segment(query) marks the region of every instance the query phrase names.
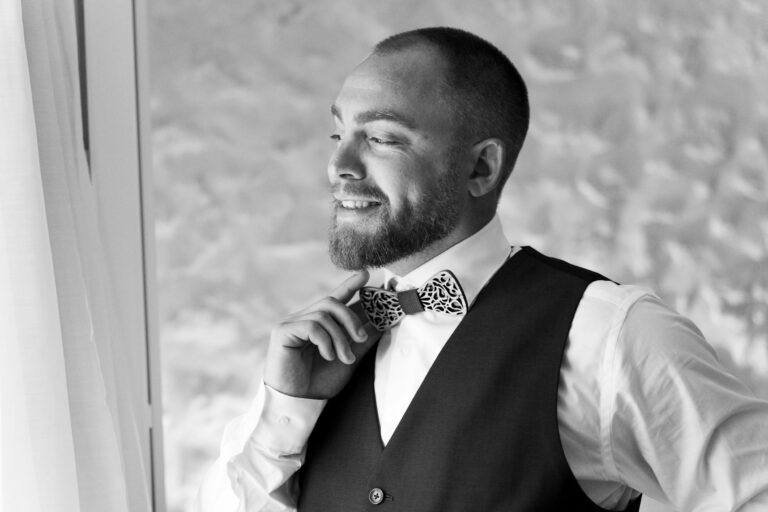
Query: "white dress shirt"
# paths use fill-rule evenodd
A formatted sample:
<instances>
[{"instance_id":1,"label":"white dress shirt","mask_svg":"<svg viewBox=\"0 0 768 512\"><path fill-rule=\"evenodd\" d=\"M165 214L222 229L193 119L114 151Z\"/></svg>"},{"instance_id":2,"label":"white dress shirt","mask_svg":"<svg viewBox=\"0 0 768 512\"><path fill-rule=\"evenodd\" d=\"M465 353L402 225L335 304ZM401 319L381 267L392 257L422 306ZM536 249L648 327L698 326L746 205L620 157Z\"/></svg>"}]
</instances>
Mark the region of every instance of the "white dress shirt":
<instances>
[{"instance_id":1,"label":"white dress shirt","mask_svg":"<svg viewBox=\"0 0 768 512\"><path fill-rule=\"evenodd\" d=\"M562 447L567 461L580 486L593 501L607 510L621 510L640 492L684 511L768 511L768 403L755 398L743 384L725 371L695 325L665 306L656 296L638 287L599 281L588 286L574 316L561 368L558 402L558 418ZM248 412L232 421L225 430L220 455L202 482L196 506L200 512L294 511L298 493L294 475L303 462L307 440L326 401L289 397L263 385ZM388 442L430 367L461 319L430 311L407 316L378 342L374 385L383 442ZM449 269L456 275L470 304L497 270L510 256L510 247L497 216L480 231L402 277L384 271L384 283L398 290L418 287L440 270Z\"/></svg>"}]
</instances>

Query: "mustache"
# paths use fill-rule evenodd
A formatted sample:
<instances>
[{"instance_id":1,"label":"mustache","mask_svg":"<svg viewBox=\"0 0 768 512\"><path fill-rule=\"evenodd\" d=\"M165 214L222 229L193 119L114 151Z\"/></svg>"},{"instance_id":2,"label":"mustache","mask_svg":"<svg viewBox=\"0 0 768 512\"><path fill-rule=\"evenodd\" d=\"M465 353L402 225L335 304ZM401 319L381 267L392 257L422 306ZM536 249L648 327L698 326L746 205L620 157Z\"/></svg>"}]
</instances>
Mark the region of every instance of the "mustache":
<instances>
[{"instance_id":1,"label":"mustache","mask_svg":"<svg viewBox=\"0 0 768 512\"><path fill-rule=\"evenodd\" d=\"M338 184L338 183L331 186L331 193L337 195L358 196L374 200L383 204L388 204L389 202L388 197L377 187L370 185L358 183L350 183Z\"/></svg>"}]
</instances>

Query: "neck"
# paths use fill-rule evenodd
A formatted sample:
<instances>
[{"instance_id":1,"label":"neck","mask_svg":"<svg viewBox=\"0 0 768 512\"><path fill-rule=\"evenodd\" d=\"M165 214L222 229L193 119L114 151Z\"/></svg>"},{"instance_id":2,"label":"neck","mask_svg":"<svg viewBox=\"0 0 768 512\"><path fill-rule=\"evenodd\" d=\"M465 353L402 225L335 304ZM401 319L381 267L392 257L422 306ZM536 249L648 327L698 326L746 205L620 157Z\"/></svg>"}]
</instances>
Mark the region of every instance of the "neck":
<instances>
[{"instance_id":1,"label":"neck","mask_svg":"<svg viewBox=\"0 0 768 512\"><path fill-rule=\"evenodd\" d=\"M486 225L491 220L492 216L488 218L478 218L472 221L464 223L459 223L454 230L445 237L431 244L419 252L409 255L386 266L387 270L398 276L404 276L433 258L476 233Z\"/></svg>"},{"instance_id":2,"label":"neck","mask_svg":"<svg viewBox=\"0 0 768 512\"><path fill-rule=\"evenodd\" d=\"M449 245L444 245L437 243L431 245L427 248L417 253L413 254L394 262L386 267L389 271L398 276L404 276L425 263L461 241L462 239L455 241ZM444 239L439 242L443 242Z\"/></svg>"}]
</instances>

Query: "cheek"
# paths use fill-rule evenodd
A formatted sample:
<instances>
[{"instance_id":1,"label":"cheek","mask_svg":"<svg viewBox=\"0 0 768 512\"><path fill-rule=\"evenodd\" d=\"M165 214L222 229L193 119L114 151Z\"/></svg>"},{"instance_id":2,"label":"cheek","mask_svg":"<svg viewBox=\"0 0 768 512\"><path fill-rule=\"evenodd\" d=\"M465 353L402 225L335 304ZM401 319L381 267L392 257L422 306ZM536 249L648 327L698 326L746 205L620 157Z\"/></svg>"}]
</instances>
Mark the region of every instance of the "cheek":
<instances>
[{"instance_id":1,"label":"cheek","mask_svg":"<svg viewBox=\"0 0 768 512\"><path fill-rule=\"evenodd\" d=\"M446 191L442 189L447 177L448 170L436 167L431 160L426 159L421 161L412 171L409 177L406 196L411 203L419 202L426 196L443 195Z\"/></svg>"},{"instance_id":2,"label":"cheek","mask_svg":"<svg viewBox=\"0 0 768 512\"><path fill-rule=\"evenodd\" d=\"M389 199L391 207L395 210L399 210L403 204L411 201L419 196L422 187L419 182L421 175L421 169L411 160L405 158L387 162L387 165L382 165L377 168L377 172L371 174L371 176L378 187L386 194Z\"/></svg>"},{"instance_id":3,"label":"cheek","mask_svg":"<svg viewBox=\"0 0 768 512\"><path fill-rule=\"evenodd\" d=\"M406 195L407 202L413 205L419 202L423 199L425 195L430 193L430 189L424 186L426 185L419 183L411 183L408 188Z\"/></svg>"},{"instance_id":4,"label":"cheek","mask_svg":"<svg viewBox=\"0 0 768 512\"><path fill-rule=\"evenodd\" d=\"M376 171L371 173L376 184L388 197L393 211L401 211L406 204L414 205L422 201L425 195L435 194L442 175L446 170L437 169L429 158L405 158L392 159L384 165L377 166Z\"/></svg>"},{"instance_id":5,"label":"cheek","mask_svg":"<svg viewBox=\"0 0 768 512\"><path fill-rule=\"evenodd\" d=\"M402 210L406 204L412 203L414 199L419 195L418 191L409 180L401 179L389 179L386 183L380 184L382 191L386 194L389 199L390 206L393 212L398 212Z\"/></svg>"},{"instance_id":6,"label":"cheek","mask_svg":"<svg viewBox=\"0 0 768 512\"><path fill-rule=\"evenodd\" d=\"M403 177L399 184L399 190L398 205L392 207L399 208L406 204L413 206L422 203L425 197L435 194L435 184L437 183L435 175L428 169L422 168L413 168L408 175Z\"/></svg>"}]
</instances>

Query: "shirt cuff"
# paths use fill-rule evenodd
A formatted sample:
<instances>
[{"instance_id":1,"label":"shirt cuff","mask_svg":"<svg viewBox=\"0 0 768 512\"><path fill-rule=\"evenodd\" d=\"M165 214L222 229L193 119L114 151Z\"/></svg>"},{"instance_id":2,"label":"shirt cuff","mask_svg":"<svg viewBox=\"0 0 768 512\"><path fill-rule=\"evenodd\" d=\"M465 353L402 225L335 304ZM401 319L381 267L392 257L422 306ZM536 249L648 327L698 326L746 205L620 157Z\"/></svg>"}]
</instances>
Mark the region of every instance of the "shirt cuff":
<instances>
[{"instance_id":1,"label":"shirt cuff","mask_svg":"<svg viewBox=\"0 0 768 512\"><path fill-rule=\"evenodd\" d=\"M302 452L313 429L327 401L322 399L300 398L284 394L263 383L264 401L260 416L251 438L262 447L279 456L298 454Z\"/></svg>"}]
</instances>

